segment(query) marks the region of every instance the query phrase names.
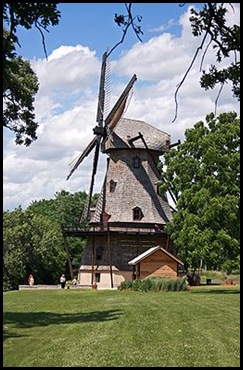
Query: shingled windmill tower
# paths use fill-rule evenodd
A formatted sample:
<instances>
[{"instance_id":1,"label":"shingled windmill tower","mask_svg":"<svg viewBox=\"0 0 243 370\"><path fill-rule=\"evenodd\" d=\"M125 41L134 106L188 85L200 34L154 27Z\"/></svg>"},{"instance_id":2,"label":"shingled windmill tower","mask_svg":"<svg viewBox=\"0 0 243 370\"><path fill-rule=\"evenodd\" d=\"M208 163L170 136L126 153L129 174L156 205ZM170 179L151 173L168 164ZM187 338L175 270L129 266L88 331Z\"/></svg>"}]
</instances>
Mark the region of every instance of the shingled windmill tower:
<instances>
[{"instance_id":1,"label":"shingled windmill tower","mask_svg":"<svg viewBox=\"0 0 243 370\"><path fill-rule=\"evenodd\" d=\"M157 183L160 179L160 174L157 168L160 156L171 148L170 135L158 129L143 121L124 118L122 116L129 93L136 79L135 74L106 119L102 116L104 101L104 84L101 73L100 93L99 98L97 120L98 124L94 129L95 137L81 155L71 172L69 177L91 151L95 149L90 191L86 211L86 215L89 221L87 229L64 229L64 235L69 236L86 237L87 245L84 251L79 272L79 283L84 286L96 283L101 287L117 287L122 281L135 279L139 273L128 262L151 248L158 245L168 252L173 253L168 237L164 231L164 225L171 220L171 210L166 195L159 194ZM100 151L107 156L107 166L104 172L104 180L95 210L91 211L90 204L97 164ZM102 68L104 74L106 59L106 54L104 54Z\"/></svg>"}]
</instances>

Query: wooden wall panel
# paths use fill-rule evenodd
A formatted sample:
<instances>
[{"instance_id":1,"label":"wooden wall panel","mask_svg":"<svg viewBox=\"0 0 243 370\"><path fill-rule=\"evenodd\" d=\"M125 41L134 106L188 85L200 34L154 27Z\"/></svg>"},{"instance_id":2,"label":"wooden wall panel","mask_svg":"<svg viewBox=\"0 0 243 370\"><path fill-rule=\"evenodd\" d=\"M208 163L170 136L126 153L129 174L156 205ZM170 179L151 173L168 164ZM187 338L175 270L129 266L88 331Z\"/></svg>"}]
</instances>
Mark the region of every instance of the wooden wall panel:
<instances>
[{"instance_id":1,"label":"wooden wall panel","mask_svg":"<svg viewBox=\"0 0 243 370\"><path fill-rule=\"evenodd\" d=\"M143 278L148 276L163 277L161 276L168 277L177 277L177 262L175 261L164 253L164 252L159 250L150 256L149 256L140 263L140 278Z\"/></svg>"}]
</instances>

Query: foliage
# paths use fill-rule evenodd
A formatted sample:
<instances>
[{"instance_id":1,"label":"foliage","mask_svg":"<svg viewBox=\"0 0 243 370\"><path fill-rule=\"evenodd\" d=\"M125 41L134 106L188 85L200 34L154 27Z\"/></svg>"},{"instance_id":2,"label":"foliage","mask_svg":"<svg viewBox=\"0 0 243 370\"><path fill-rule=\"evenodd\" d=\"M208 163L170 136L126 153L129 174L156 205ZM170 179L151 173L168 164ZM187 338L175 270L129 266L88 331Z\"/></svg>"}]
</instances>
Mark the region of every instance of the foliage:
<instances>
[{"instance_id":1,"label":"foliage","mask_svg":"<svg viewBox=\"0 0 243 370\"><path fill-rule=\"evenodd\" d=\"M232 270L230 274L227 274L227 271L224 270L220 271L207 270L203 269L200 274L201 282L201 283L205 283L207 278L218 281L222 284L223 281L227 279L227 280L231 280L235 283L239 282L240 280L240 269Z\"/></svg>"},{"instance_id":2,"label":"foliage","mask_svg":"<svg viewBox=\"0 0 243 370\"><path fill-rule=\"evenodd\" d=\"M199 267L202 261L209 268L219 268L226 263L237 261L239 254L239 232L240 228L239 219L240 169L240 155L239 151L240 137L240 122L235 112L221 114L216 118L212 113L206 117L206 125L201 121L195 124L193 128L185 131L185 141L178 147L165 154L164 159L164 164L161 164L163 181L161 181L160 191L164 192L169 189L174 193L177 200L176 207L177 211L173 215L173 220L166 228L174 243L180 258L190 266L195 269Z\"/></svg>"},{"instance_id":3,"label":"foliage","mask_svg":"<svg viewBox=\"0 0 243 370\"><path fill-rule=\"evenodd\" d=\"M118 290L128 290L145 292L152 291L162 291L160 290L169 291L179 291L186 290L187 288L187 282L185 277L181 278L151 277L147 277L143 279L138 279L131 281L123 281L118 288Z\"/></svg>"},{"instance_id":4,"label":"foliage","mask_svg":"<svg viewBox=\"0 0 243 370\"><path fill-rule=\"evenodd\" d=\"M60 192L56 192L53 199L48 200L44 199L39 201L34 201L30 203L28 209L36 213L40 214L44 214L50 218L57 221L61 224L70 225L78 225L80 218L87 196L86 192L79 192L71 193L62 189Z\"/></svg>"},{"instance_id":5,"label":"foliage","mask_svg":"<svg viewBox=\"0 0 243 370\"><path fill-rule=\"evenodd\" d=\"M54 26L59 23L60 13L57 9L57 3L3 3L3 96L4 105L3 118L3 126L14 132L16 136L15 140L16 144L29 146L33 141L37 139L36 132L39 123L35 122L34 105L34 98L38 90L38 80L36 74L32 69L29 62L16 54L16 44L20 45L17 35L17 29L20 25L28 30L34 26L38 29L41 35L46 56L45 40L43 31L48 31L48 26Z\"/></svg>"},{"instance_id":6,"label":"foliage","mask_svg":"<svg viewBox=\"0 0 243 370\"><path fill-rule=\"evenodd\" d=\"M27 277L31 272L34 276L36 284L56 284L61 273L65 272L67 278L70 274L69 267L67 263L67 255L65 251L64 240L62 232L62 224L77 226L87 197L86 192L79 192L72 194L63 190L55 194L55 199L36 201L32 202L25 212L20 207L11 212L7 211L3 213L3 280L4 290L17 289L18 285L27 283ZM79 238L68 238L69 256L71 260L74 274L78 274L80 264L83 250L87 242ZM94 205L97 200L97 193L92 200Z\"/></svg>"},{"instance_id":7,"label":"foliage","mask_svg":"<svg viewBox=\"0 0 243 370\"><path fill-rule=\"evenodd\" d=\"M35 283L48 283L46 284L56 283L59 276L65 267L66 257L64 250L62 236L60 228L57 222L53 222L45 216L41 215L36 215L28 211L24 212L20 207L12 212L7 211L3 213L3 280L5 289L17 289L19 284L27 284L27 277L31 272L35 279Z\"/></svg>"},{"instance_id":8,"label":"foliage","mask_svg":"<svg viewBox=\"0 0 243 370\"><path fill-rule=\"evenodd\" d=\"M224 3L205 3L200 11L196 11L195 9L191 9L192 16L190 18L193 35L197 37L205 34L210 39L208 45L213 43L213 47L216 51L216 62L221 63L223 60L231 57L234 61L227 67L223 66L220 70L216 65L211 65L208 72L203 71L201 79L201 86L207 90L214 88L216 84L224 84L231 80L233 95L240 100L240 61L238 60L240 49L240 25L235 24L231 26L227 25L226 20L227 10Z\"/></svg>"},{"instance_id":9,"label":"foliage","mask_svg":"<svg viewBox=\"0 0 243 370\"><path fill-rule=\"evenodd\" d=\"M192 60L182 80L178 85L175 93L176 109L175 120L177 116L178 105L177 98L178 91L184 82L200 51L203 50L203 56L201 62L201 70L206 53L213 42L213 47L216 51L216 59L207 72L203 69L200 83L202 88L206 89L212 89L218 84L220 84L220 94L223 85L230 81L232 85L233 96L240 100L240 62L239 58L240 46L240 25L235 24L231 26L226 23L226 16L229 11L226 6L226 3L202 3L201 9L198 12L195 8L191 8L191 15L189 19L192 27L192 34L196 37L202 36L202 42L198 47ZM115 14L114 20L123 30L123 36L121 41L112 48L113 51L123 41L128 28L132 25L135 35L142 41L139 35L143 34L141 26L134 23L135 20L141 22L142 16L133 16L132 11L132 3L125 3L127 14ZM222 62L231 58L232 62L227 66ZM215 65L220 64L224 66L220 69ZM229 4L233 12L234 10L233 4ZM180 3L181 7L188 3Z\"/></svg>"},{"instance_id":10,"label":"foliage","mask_svg":"<svg viewBox=\"0 0 243 370\"><path fill-rule=\"evenodd\" d=\"M47 200L36 201L31 203L28 209L35 213L40 214L44 214L50 218L51 220L55 220L59 225L60 228L62 225L76 227L80 224L79 223L80 217L84 207L87 198L87 194L83 192L70 193L64 190L60 190L62 191L55 193L55 199ZM79 238L69 237L67 241L68 243L69 251L75 275L77 275L79 270L82 254L84 248L86 244L86 241ZM93 203L97 201L97 195L94 195L94 199L92 198ZM66 270L66 275L69 276L69 270L67 265Z\"/></svg>"},{"instance_id":11,"label":"foliage","mask_svg":"<svg viewBox=\"0 0 243 370\"><path fill-rule=\"evenodd\" d=\"M37 139L36 132L38 125L35 121L34 106L33 107L34 97L38 90L38 82L36 74L32 69L29 62L24 60L21 56L17 57L14 51L14 46L9 41L8 50L8 57L11 53L11 56L3 60L4 73L3 74L3 99L4 103L3 118L3 126L8 128L16 133L16 138L15 140L16 144L23 144L27 146L33 141ZM7 30L3 30L4 40L6 42L8 35Z\"/></svg>"}]
</instances>

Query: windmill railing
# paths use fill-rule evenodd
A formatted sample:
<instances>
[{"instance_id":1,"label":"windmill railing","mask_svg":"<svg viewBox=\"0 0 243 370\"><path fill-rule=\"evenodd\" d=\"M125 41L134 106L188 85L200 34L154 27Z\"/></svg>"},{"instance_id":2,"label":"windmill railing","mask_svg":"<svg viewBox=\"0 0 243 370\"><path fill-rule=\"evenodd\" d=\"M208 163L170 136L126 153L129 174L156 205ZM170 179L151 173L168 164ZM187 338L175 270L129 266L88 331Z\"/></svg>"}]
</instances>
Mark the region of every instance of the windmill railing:
<instances>
[{"instance_id":1,"label":"windmill railing","mask_svg":"<svg viewBox=\"0 0 243 370\"><path fill-rule=\"evenodd\" d=\"M149 223L117 222L110 222L106 224L102 223L91 223L84 225L77 224L75 225L62 225L62 230L64 234L83 234L102 233L111 232L131 234L167 234L163 230L163 225L153 224Z\"/></svg>"}]
</instances>

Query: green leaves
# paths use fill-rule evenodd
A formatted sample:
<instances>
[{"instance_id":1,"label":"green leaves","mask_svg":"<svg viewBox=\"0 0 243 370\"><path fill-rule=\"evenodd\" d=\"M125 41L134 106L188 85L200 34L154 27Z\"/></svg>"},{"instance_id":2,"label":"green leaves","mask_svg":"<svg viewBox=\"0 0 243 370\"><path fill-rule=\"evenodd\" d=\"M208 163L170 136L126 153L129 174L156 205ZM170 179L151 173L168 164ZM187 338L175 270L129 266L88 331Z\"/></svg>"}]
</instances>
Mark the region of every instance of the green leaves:
<instances>
[{"instance_id":1,"label":"green leaves","mask_svg":"<svg viewBox=\"0 0 243 370\"><path fill-rule=\"evenodd\" d=\"M57 9L57 3L3 3L3 19L4 23L3 30L3 100L4 104L3 117L3 126L14 132L16 136L15 142L19 145L23 144L28 146L37 139L36 132L39 124L35 121L34 106L34 98L38 90L39 86L37 77L35 73L32 69L30 63L21 57L16 55L15 44L20 45L17 35L17 31L18 25L30 30L33 26L38 29L41 35L43 47L46 55L45 42L43 31L48 31L47 27L51 25L53 26L59 24L60 13Z\"/></svg>"},{"instance_id":2,"label":"green leaves","mask_svg":"<svg viewBox=\"0 0 243 370\"><path fill-rule=\"evenodd\" d=\"M87 196L86 192L79 192L72 194L63 190L55 194L55 199L36 201L32 202L25 212L20 207L11 212L8 211L3 213L3 277L5 289L17 289L19 284L26 284L28 274L33 273L36 284L54 284L58 283L60 275L64 270L69 277L69 270L67 264L67 257L64 245L64 240L61 226L63 223L70 226L79 225L80 216L84 206ZM79 269L83 250L87 242L78 238L68 238L68 244L72 263L75 275ZM92 200L94 205L97 200L97 194L95 194Z\"/></svg>"},{"instance_id":3,"label":"green leaves","mask_svg":"<svg viewBox=\"0 0 243 370\"><path fill-rule=\"evenodd\" d=\"M240 63L237 59L237 54L240 50L240 26L235 24L231 26L226 22L227 12L224 3L205 3L202 8L198 13L195 9L191 9L192 16L190 18L192 29L192 34L196 37L202 35L207 36L208 43L205 49L205 54L211 42L216 52L216 61L218 65L228 58L232 58L233 62L226 66L222 65L221 69L213 63L210 67L207 73L204 69L201 77L200 84L205 90L212 89L218 84L222 85L230 81L232 84L232 88L233 96L240 100Z\"/></svg>"},{"instance_id":4,"label":"green leaves","mask_svg":"<svg viewBox=\"0 0 243 370\"><path fill-rule=\"evenodd\" d=\"M240 122L235 112L221 114L216 118L212 113L206 117L206 125L202 122L196 123L192 129L185 131L185 141L177 148L165 153L165 164L162 168L162 176L165 181L166 186L173 190L178 198L176 206L177 211L173 216L173 221L167 228L181 258L194 268L198 268L201 260L209 267L219 267L227 261L237 260L239 253L239 203L240 181L240 155L239 151L240 139Z\"/></svg>"}]
</instances>

